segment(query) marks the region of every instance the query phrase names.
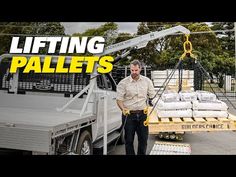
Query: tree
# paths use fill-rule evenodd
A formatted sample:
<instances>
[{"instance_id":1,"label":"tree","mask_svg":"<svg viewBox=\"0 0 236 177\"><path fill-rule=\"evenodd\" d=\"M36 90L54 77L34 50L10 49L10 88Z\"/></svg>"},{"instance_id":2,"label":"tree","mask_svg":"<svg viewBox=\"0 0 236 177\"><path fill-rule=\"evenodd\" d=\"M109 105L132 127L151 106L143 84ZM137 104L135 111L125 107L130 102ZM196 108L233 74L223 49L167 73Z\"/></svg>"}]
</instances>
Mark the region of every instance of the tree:
<instances>
[{"instance_id":1,"label":"tree","mask_svg":"<svg viewBox=\"0 0 236 177\"><path fill-rule=\"evenodd\" d=\"M71 35L74 36L80 36L78 37L86 36L92 38L90 37L99 36L103 36L105 39L105 46L112 44L115 40L118 34L118 25L116 23L112 22L108 22L102 25L97 28L91 28L86 30L85 32L81 33L75 33ZM86 53L86 55L91 55L93 54ZM78 55L77 53L76 55Z\"/></svg>"},{"instance_id":2,"label":"tree","mask_svg":"<svg viewBox=\"0 0 236 177\"><path fill-rule=\"evenodd\" d=\"M154 66L156 65L152 65L158 63L156 59L159 58L163 50L165 50L165 38L160 38L162 39L157 39L149 42L145 48L142 48L137 51L135 55L134 53L134 58L136 58L142 61L148 65L150 65ZM137 35L143 35L149 33L153 31L159 31L165 29L165 24L169 24L168 23L158 22L141 22L138 27L138 30Z\"/></svg>"},{"instance_id":3,"label":"tree","mask_svg":"<svg viewBox=\"0 0 236 177\"><path fill-rule=\"evenodd\" d=\"M223 55L216 56L214 63L214 66L212 71L214 75L218 78L219 82L219 84L218 84L220 88L223 88L224 75L234 75L235 69L235 58L231 57L230 58L228 53L223 53Z\"/></svg>"},{"instance_id":4,"label":"tree","mask_svg":"<svg viewBox=\"0 0 236 177\"><path fill-rule=\"evenodd\" d=\"M235 35L233 30L234 28L234 23L232 22L213 22L211 28L213 30L219 30L219 32L217 32L217 39L218 39L222 49L220 55L217 56L215 61L214 66L213 72L217 77L219 81L219 87L223 88L223 76L227 74L231 75L235 75L235 49Z\"/></svg>"},{"instance_id":5,"label":"tree","mask_svg":"<svg viewBox=\"0 0 236 177\"><path fill-rule=\"evenodd\" d=\"M97 28L91 28L86 30L85 32L81 33L75 33L71 36L86 36L90 37L97 36L103 36L105 38L106 44L107 45L109 45L114 42L114 41L118 34L118 25L116 23L112 22L108 22L104 24Z\"/></svg>"},{"instance_id":6,"label":"tree","mask_svg":"<svg viewBox=\"0 0 236 177\"><path fill-rule=\"evenodd\" d=\"M170 35L153 41L149 42L146 48L144 48L137 52L137 57L145 62L151 64L149 65L155 66L155 69L171 68L177 63L177 59L182 55L183 51L183 43L185 39L184 35ZM198 56L202 62L208 69L212 70L210 63L214 61L214 55L219 54L221 49L219 43L214 33L208 33L206 34L193 34L190 36L190 40L192 43L193 48L193 52L198 55ZM166 29L175 26L179 25L180 23L176 22L175 24L168 22L163 23L161 22L144 22L139 24L138 30L138 34L144 34L148 33L152 31L158 31ZM184 23L181 23L182 26L184 26L192 32L199 31L211 31L210 27L205 23L193 23L188 22Z\"/></svg>"},{"instance_id":7,"label":"tree","mask_svg":"<svg viewBox=\"0 0 236 177\"><path fill-rule=\"evenodd\" d=\"M114 43L117 43L128 40L132 38L134 38L132 37L134 36L129 33L119 33L117 37L118 38L116 38ZM131 57L132 53L131 51L131 54L125 58L121 59L123 60L120 60L119 64L118 62L117 65L128 65L130 62L128 58L129 57ZM114 55L115 57L122 54L123 51L118 51L114 53Z\"/></svg>"},{"instance_id":8,"label":"tree","mask_svg":"<svg viewBox=\"0 0 236 177\"><path fill-rule=\"evenodd\" d=\"M212 25L211 29L214 30L227 30L225 31L219 32L217 33L217 37L220 42L220 44L222 48L223 52L225 52L229 54L229 57L234 57L235 55L235 41L234 27L234 22L213 22ZM231 30L233 31L230 31Z\"/></svg>"},{"instance_id":9,"label":"tree","mask_svg":"<svg viewBox=\"0 0 236 177\"><path fill-rule=\"evenodd\" d=\"M0 34L1 32L0 41L1 41L0 46L0 54L7 53L9 53L10 46L11 44L12 36L20 36L20 44L18 44L22 47L24 43L24 36L28 36L47 35L65 35L65 31L64 26L63 26L58 22L1 22L0 25ZM47 46L45 49L41 50L40 54L41 52L45 54L47 50Z\"/></svg>"}]
</instances>

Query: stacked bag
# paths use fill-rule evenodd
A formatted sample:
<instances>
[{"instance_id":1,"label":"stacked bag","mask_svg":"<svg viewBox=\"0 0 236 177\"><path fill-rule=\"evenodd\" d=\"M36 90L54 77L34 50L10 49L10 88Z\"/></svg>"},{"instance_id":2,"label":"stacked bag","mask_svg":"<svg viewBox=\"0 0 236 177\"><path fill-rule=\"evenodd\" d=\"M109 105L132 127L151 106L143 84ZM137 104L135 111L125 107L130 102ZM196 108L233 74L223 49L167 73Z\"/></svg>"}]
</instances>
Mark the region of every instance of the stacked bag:
<instances>
[{"instance_id":1,"label":"stacked bag","mask_svg":"<svg viewBox=\"0 0 236 177\"><path fill-rule=\"evenodd\" d=\"M192 102L193 108L193 116L194 118L203 117L210 117L227 118L228 116L228 111L227 113L228 107L224 102L217 100L217 99L215 94L205 91L196 91L196 92L198 99L198 100Z\"/></svg>"},{"instance_id":2,"label":"stacked bag","mask_svg":"<svg viewBox=\"0 0 236 177\"><path fill-rule=\"evenodd\" d=\"M205 91L184 91L177 93L176 91L168 90L170 91L165 91L162 95L161 99L158 102L156 106L157 114L158 112L158 117L164 118L175 117L194 117L192 118L210 117L227 118L228 116L228 106L223 102L217 99L215 94Z\"/></svg>"},{"instance_id":3,"label":"stacked bag","mask_svg":"<svg viewBox=\"0 0 236 177\"><path fill-rule=\"evenodd\" d=\"M176 91L169 90L171 91L165 91L162 95L161 99L158 102L156 107L157 111L159 117L165 118L174 117L192 117L192 106L191 101L181 101L180 96Z\"/></svg>"}]
</instances>

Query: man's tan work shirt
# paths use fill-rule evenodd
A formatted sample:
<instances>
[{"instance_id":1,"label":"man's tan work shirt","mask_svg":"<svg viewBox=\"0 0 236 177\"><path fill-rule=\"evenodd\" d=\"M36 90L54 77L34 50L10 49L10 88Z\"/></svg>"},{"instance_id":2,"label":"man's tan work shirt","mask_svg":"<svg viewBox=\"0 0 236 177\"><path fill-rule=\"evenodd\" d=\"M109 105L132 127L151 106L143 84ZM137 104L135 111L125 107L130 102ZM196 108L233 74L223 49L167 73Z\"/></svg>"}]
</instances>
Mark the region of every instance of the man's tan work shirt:
<instances>
[{"instance_id":1,"label":"man's tan work shirt","mask_svg":"<svg viewBox=\"0 0 236 177\"><path fill-rule=\"evenodd\" d=\"M145 109L147 105L146 100L147 102L147 97L152 98L156 95L152 81L148 78L144 76L140 75L139 79L136 81L137 80L133 80L131 76L129 76L120 81L118 85L117 86L117 98L115 99L122 101L124 105L124 107L130 110L141 110Z\"/></svg>"}]
</instances>

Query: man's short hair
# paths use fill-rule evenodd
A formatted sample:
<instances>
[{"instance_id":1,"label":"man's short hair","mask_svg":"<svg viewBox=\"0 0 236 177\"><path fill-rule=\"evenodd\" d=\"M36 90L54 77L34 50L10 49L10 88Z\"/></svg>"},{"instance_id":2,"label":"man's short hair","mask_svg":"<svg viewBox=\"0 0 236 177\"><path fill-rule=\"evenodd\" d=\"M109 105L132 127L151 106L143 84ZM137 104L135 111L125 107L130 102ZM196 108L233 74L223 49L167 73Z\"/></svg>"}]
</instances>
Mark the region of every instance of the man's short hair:
<instances>
[{"instance_id":1,"label":"man's short hair","mask_svg":"<svg viewBox=\"0 0 236 177\"><path fill-rule=\"evenodd\" d=\"M141 69L142 65L140 61L136 59L137 60L133 60L130 64L131 65L138 65Z\"/></svg>"}]
</instances>

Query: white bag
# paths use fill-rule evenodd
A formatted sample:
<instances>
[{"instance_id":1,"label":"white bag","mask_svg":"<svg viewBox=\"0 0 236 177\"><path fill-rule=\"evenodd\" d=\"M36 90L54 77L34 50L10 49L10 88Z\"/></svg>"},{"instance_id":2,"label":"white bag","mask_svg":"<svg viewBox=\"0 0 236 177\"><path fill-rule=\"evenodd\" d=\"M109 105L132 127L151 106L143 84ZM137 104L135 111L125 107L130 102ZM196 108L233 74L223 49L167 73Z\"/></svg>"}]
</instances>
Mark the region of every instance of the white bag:
<instances>
[{"instance_id":1,"label":"white bag","mask_svg":"<svg viewBox=\"0 0 236 177\"><path fill-rule=\"evenodd\" d=\"M217 100L216 95L210 92L204 91L196 91L198 99L201 101L216 101Z\"/></svg>"},{"instance_id":2,"label":"white bag","mask_svg":"<svg viewBox=\"0 0 236 177\"><path fill-rule=\"evenodd\" d=\"M182 101L193 101L197 100L197 93L196 92L188 91L181 91L179 94L181 102Z\"/></svg>"},{"instance_id":3,"label":"white bag","mask_svg":"<svg viewBox=\"0 0 236 177\"><path fill-rule=\"evenodd\" d=\"M177 118L184 117L189 118L187 117L192 117L192 111L191 109L188 109L184 110L157 110L157 113L158 117L163 118Z\"/></svg>"},{"instance_id":4,"label":"white bag","mask_svg":"<svg viewBox=\"0 0 236 177\"><path fill-rule=\"evenodd\" d=\"M227 104L219 100L217 100L214 102L202 102L197 100L192 102L193 104L193 110L204 110L215 111L213 110L222 111L227 111L228 109L228 108Z\"/></svg>"},{"instance_id":5,"label":"white bag","mask_svg":"<svg viewBox=\"0 0 236 177\"><path fill-rule=\"evenodd\" d=\"M168 90L170 91L165 91L162 95L161 99L165 102L172 102L179 101L180 100L179 95L176 91Z\"/></svg>"},{"instance_id":6,"label":"white bag","mask_svg":"<svg viewBox=\"0 0 236 177\"><path fill-rule=\"evenodd\" d=\"M164 102L163 100L159 100L156 106L156 109L161 110L172 110L187 109L192 109L192 105L191 102L180 101L170 102Z\"/></svg>"},{"instance_id":7,"label":"white bag","mask_svg":"<svg viewBox=\"0 0 236 177\"><path fill-rule=\"evenodd\" d=\"M199 118L200 116L200 118L204 117L211 118L227 118L228 116L228 112L226 111L201 111L193 110L193 117L195 118Z\"/></svg>"}]
</instances>

